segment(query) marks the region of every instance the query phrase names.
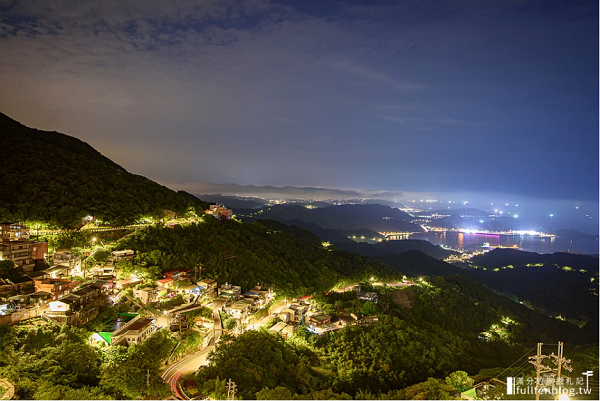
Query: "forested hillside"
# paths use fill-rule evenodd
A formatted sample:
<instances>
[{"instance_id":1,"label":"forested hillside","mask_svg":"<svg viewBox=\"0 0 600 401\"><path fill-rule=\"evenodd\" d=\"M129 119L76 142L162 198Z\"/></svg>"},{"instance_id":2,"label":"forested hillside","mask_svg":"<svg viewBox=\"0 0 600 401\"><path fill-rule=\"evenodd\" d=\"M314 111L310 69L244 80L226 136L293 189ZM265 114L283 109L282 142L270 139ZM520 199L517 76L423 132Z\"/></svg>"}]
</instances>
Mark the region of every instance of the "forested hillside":
<instances>
[{"instance_id":1,"label":"forested hillside","mask_svg":"<svg viewBox=\"0 0 600 401\"><path fill-rule=\"evenodd\" d=\"M165 330L157 332L144 342L127 347L117 346L104 353L87 341L91 333L82 328L52 325L34 328L0 325L0 377L5 378L15 385L15 399L66 400L146 399L162 399L169 394L168 386L160 378L162 363L174 347L175 342Z\"/></svg>"},{"instance_id":2,"label":"forested hillside","mask_svg":"<svg viewBox=\"0 0 600 401\"><path fill-rule=\"evenodd\" d=\"M210 365L199 372L198 377L204 396L216 396L224 388L223 377L233 378L243 399L341 399L345 398L368 399L421 399L416 393L439 391L448 395L439 398L457 397L457 391L440 380L459 369L473 375L486 369L509 366L538 341L549 343L564 340L569 351L589 349L578 344L595 341L595 338L569 323L547 317L509 300L464 277L449 276L426 279L417 286L403 289L370 288L380 294L380 302L375 307L380 321L373 325L351 327L319 336L300 328L293 340L285 343L279 337L259 332L249 332L231 341L222 342L212 356ZM369 301L358 301L352 292L320 296L315 300L320 308L331 313L349 312ZM598 359L586 356L573 362L592 368ZM413 300L410 306L398 302L403 293Z\"/></svg>"},{"instance_id":3,"label":"forested hillside","mask_svg":"<svg viewBox=\"0 0 600 401\"><path fill-rule=\"evenodd\" d=\"M473 258L468 269L464 270L471 278L500 292L513 294L520 299L527 301L534 306L555 314L562 314L565 318L579 319L598 329L598 258L592 256L562 253L542 254L506 249L499 249Z\"/></svg>"},{"instance_id":4,"label":"forested hillside","mask_svg":"<svg viewBox=\"0 0 600 401\"><path fill-rule=\"evenodd\" d=\"M137 232L127 237L118 244L119 248L132 248L138 253L130 269L146 272L157 277L161 271L179 268L192 268L201 264L203 277L210 277L222 283L227 281L248 289L259 283L274 286L278 292L290 295L305 295L312 292L328 290L340 281L361 281L373 276L380 277L402 277L397 272L381 262L351 253L325 248L318 237L302 229L291 227L272 221L260 223L240 223L232 220L222 224L211 218L205 218L203 223L167 228L154 226Z\"/></svg>"},{"instance_id":5,"label":"forested hillside","mask_svg":"<svg viewBox=\"0 0 600 401\"><path fill-rule=\"evenodd\" d=\"M200 211L206 208L207 204L188 194L175 192L144 177L130 173L101 154L88 144L71 136L29 128L0 113L0 141L5 152L0 161L1 174L0 179L0 221L35 221L53 226L74 228L82 225L82 218L89 215L106 222L119 224L130 223L143 216L160 216L165 209L183 213L191 207Z\"/></svg>"}]
</instances>

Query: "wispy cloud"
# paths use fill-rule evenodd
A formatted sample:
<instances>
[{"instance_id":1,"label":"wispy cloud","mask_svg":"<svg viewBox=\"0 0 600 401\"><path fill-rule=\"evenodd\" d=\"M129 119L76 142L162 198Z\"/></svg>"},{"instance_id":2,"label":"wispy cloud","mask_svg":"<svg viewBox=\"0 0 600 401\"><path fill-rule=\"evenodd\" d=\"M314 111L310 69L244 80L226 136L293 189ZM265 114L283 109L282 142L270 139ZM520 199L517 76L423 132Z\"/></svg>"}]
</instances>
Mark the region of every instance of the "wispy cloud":
<instances>
[{"instance_id":1,"label":"wispy cloud","mask_svg":"<svg viewBox=\"0 0 600 401\"><path fill-rule=\"evenodd\" d=\"M356 78L361 78L376 83L385 85L401 91L413 91L426 88L428 86L420 83L405 81L401 80L386 74L382 72L347 61L338 61L333 64L336 68L348 73Z\"/></svg>"},{"instance_id":2,"label":"wispy cloud","mask_svg":"<svg viewBox=\"0 0 600 401\"><path fill-rule=\"evenodd\" d=\"M478 122L457 119L448 117L444 118L432 116L433 117L417 117L395 116L377 116L383 120L401 124L428 126L434 125L437 126L457 126L480 127L483 125Z\"/></svg>"}]
</instances>

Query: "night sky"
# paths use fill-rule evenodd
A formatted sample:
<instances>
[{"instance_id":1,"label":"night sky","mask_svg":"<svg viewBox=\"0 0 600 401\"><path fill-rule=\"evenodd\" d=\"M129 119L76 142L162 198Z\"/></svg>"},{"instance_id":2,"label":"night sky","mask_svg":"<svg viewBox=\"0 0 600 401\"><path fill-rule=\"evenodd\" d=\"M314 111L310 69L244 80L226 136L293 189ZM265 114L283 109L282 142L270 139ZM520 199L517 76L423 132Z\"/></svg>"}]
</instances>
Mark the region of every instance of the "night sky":
<instances>
[{"instance_id":1,"label":"night sky","mask_svg":"<svg viewBox=\"0 0 600 401\"><path fill-rule=\"evenodd\" d=\"M298 1L44 1L0 1L0 111L32 127L63 132L81 138L129 170L175 187L183 180L190 189L195 181L227 184L282 185L389 191L495 193L534 198L598 203L598 1L588 1Z\"/></svg>"}]
</instances>

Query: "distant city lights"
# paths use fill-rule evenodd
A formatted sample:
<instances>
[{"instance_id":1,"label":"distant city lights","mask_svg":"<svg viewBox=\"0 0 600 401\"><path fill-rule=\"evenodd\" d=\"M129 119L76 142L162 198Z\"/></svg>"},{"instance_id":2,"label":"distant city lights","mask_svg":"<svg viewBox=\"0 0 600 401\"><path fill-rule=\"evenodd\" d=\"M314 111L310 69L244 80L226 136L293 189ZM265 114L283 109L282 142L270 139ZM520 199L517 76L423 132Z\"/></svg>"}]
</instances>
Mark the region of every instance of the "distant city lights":
<instances>
[{"instance_id":1,"label":"distant city lights","mask_svg":"<svg viewBox=\"0 0 600 401\"><path fill-rule=\"evenodd\" d=\"M461 229L460 232L467 234L496 234L500 235L505 234L525 236L534 236L549 237L553 237L553 235L540 232L532 230L513 230L505 232L492 232L484 230L470 229Z\"/></svg>"}]
</instances>

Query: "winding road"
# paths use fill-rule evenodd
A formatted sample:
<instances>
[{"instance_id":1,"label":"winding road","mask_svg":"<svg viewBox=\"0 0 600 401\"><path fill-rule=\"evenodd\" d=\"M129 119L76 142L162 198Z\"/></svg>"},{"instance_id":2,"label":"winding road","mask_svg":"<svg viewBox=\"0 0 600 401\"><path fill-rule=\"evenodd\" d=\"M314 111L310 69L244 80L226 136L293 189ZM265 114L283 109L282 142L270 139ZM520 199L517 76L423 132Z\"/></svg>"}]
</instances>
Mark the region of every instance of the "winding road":
<instances>
[{"instance_id":1,"label":"winding road","mask_svg":"<svg viewBox=\"0 0 600 401\"><path fill-rule=\"evenodd\" d=\"M181 377L194 372L198 370L200 366L206 365L208 356L215 347L222 333L222 324L219 312L223 305L222 301L216 301L213 307L213 313L215 316L214 336L208 346L192 354L187 356L166 368L162 375L163 380L168 383L174 396L178 399L185 400L189 399L181 389L179 381Z\"/></svg>"}]
</instances>

